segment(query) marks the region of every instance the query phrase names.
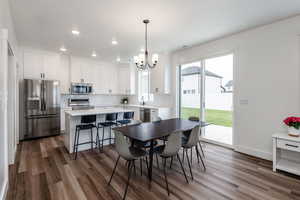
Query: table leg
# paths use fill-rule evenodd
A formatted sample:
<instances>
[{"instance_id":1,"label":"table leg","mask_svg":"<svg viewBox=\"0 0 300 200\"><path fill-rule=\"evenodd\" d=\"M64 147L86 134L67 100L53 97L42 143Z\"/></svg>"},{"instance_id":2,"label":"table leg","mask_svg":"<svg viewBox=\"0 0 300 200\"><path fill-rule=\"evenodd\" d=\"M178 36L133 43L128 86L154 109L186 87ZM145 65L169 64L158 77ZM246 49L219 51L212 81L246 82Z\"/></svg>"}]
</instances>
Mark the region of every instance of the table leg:
<instances>
[{"instance_id":1,"label":"table leg","mask_svg":"<svg viewBox=\"0 0 300 200\"><path fill-rule=\"evenodd\" d=\"M151 188L152 177L152 173L153 159L153 153L154 143L152 139L150 144L149 159L149 166L148 170L149 184L149 188Z\"/></svg>"}]
</instances>

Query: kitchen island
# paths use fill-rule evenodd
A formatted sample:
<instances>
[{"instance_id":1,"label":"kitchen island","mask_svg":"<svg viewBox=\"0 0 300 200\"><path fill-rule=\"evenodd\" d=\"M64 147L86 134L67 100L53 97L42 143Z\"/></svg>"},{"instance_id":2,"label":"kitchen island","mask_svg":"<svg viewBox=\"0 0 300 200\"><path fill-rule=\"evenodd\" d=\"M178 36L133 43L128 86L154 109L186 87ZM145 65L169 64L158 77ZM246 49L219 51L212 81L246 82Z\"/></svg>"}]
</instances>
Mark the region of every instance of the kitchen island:
<instances>
[{"instance_id":1,"label":"kitchen island","mask_svg":"<svg viewBox=\"0 0 300 200\"><path fill-rule=\"evenodd\" d=\"M76 126L77 125L81 123L81 116L92 115L96 115L97 120L97 124L100 122L104 122L105 120L105 115L107 114L114 113L118 113L118 119L122 119L123 117L123 113L126 112L134 112L134 110L118 107L95 107L97 108L86 110L71 110L65 111L65 125L64 144L67 149L69 153L73 153L74 138L75 134ZM84 130L80 132L79 139L80 143L90 141L90 131L88 130ZM90 144L84 144L86 145L81 145L78 147L78 151L81 151L90 149ZM93 140L96 141L96 135L97 131L96 127L93 131ZM105 137L108 137L109 131L108 127L105 130ZM100 141L102 138L102 128L101 130L100 128L99 133ZM103 145L107 145L110 142L106 141Z\"/></svg>"}]
</instances>

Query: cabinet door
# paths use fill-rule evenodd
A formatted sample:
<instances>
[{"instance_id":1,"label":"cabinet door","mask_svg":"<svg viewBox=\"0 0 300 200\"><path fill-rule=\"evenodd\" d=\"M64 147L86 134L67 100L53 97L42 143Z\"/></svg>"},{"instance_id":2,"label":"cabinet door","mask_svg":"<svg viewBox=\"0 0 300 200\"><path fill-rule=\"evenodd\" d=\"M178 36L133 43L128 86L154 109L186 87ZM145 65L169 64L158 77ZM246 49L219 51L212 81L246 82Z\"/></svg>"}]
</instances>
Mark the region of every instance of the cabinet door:
<instances>
[{"instance_id":1,"label":"cabinet door","mask_svg":"<svg viewBox=\"0 0 300 200\"><path fill-rule=\"evenodd\" d=\"M43 64L44 62L43 68L45 79L50 80L59 80L59 76L60 70L59 71L60 63L60 59L59 54L54 54L52 55L44 55L43 58Z\"/></svg>"},{"instance_id":2,"label":"cabinet door","mask_svg":"<svg viewBox=\"0 0 300 200\"><path fill-rule=\"evenodd\" d=\"M94 90L95 94L103 94L108 93L108 89L106 87L106 82L105 77L107 76L104 70L104 66L101 64L96 64L95 66L95 70L94 75L95 73Z\"/></svg>"},{"instance_id":3,"label":"cabinet door","mask_svg":"<svg viewBox=\"0 0 300 200\"><path fill-rule=\"evenodd\" d=\"M71 82L75 82L80 83L82 78L81 73L81 63L80 59L75 58L71 58Z\"/></svg>"},{"instance_id":4,"label":"cabinet door","mask_svg":"<svg viewBox=\"0 0 300 200\"><path fill-rule=\"evenodd\" d=\"M61 94L67 94L71 91L69 90L70 86L70 60L69 56L65 55L61 55L60 57L60 61L59 72L57 75L60 82L60 90Z\"/></svg>"},{"instance_id":5,"label":"cabinet door","mask_svg":"<svg viewBox=\"0 0 300 200\"><path fill-rule=\"evenodd\" d=\"M24 64L24 78L27 79L40 79L42 78L41 74L43 73L43 55L32 52L24 52L24 56L23 60Z\"/></svg>"},{"instance_id":6,"label":"cabinet door","mask_svg":"<svg viewBox=\"0 0 300 200\"><path fill-rule=\"evenodd\" d=\"M90 83L94 84L95 80L95 71L96 69L95 64L94 62L90 62L86 60L83 60L81 63L81 74L82 78L85 83Z\"/></svg>"},{"instance_id":7,"label":"cabinet door","mask_svg":"<svg viewBox=\"0 0 300 200\"><path fill-rule=\"evenodd\" d=\"M120 67L119 70L119 76L118 80L119 84L119 93L122 94L130 94L130 68L128 67Z\"/></svg>"},{"instance_id":8,"label":"cabinet door","mask_svg":"<svg viewBox=\"0 0 300 200\"><path fill-rule=\"evenodd\" d=\"M118 72L116 66L111 64L105 64L104 69L103 67L104 72L102 77L104 82L103 84L104 90L104 94L117 94L119 93L118 88Z\"/></svg>"}]
</instances>

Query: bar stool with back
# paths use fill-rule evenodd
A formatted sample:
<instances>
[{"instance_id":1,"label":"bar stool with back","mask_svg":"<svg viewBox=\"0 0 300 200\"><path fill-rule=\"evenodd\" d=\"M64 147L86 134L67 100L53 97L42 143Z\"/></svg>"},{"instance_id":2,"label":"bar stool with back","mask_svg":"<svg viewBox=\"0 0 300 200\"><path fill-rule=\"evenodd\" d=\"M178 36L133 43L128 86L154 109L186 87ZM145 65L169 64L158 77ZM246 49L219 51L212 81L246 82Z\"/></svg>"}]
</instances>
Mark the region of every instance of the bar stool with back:
<instances>
[{"instance_id":1,"label":"bar stool with back","mask_svg":"<svg viewBox=\"0 0 300 200\"><path fill-rule=\"evenodd\" d=\"M81 119L81 124L77 125L76 124L75 136L74 141L73 152L75 152L75 160L77 159L78 147L79 146L85 144L91 144L91 149L93 149L93 144L96 144L97 147L99 139L98 131L96 137L96 142L93 141L93 128L96 128L96 115L88 115L86 116L82 116ZM90 141L88 142L79 143L79 139L80 131L82 131L83 130L90 130Z\"/></svg>"},{"instance_id":2,"label":"bar stool with back","mask_svg":"<svg viewBox=\"0 0 300 200\"><path fill-rule=\"evenodd\" d=\"M98 123L97 129L97 133L100 128L103 128L103 130L101 142L101 147L103 151L104 144L104 141L109 140L109 144L111 144L111 140L115 138L112 138L111 133L111 128L114 126L118 126L117 120L118 116L118 113L108 113L110 114L106 114L105 119L105 121L103 122ZM104 138L104 134L106 126L107 127L109 128L109 138ZM99 148L100 150L100 146L99 144ZM100 140L99 143L100 145Z\"/></svg>"}]
</instances>

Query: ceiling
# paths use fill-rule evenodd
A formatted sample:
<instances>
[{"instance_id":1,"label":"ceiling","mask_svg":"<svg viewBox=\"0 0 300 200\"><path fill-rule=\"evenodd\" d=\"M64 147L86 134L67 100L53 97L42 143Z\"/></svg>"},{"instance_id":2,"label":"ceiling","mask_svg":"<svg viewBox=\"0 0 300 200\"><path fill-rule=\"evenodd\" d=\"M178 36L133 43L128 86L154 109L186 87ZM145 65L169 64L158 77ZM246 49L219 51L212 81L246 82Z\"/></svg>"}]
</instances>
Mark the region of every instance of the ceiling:
<instances>
[{"instance_id":1,"label":"ceiling","mask_svg":"<svg viewBox=\"0 0 300 200\"><path fill-rule=\"evenodd\" d=\"M58 51L63 44L72 55L89 57L94 49L97 53L99 58L104 60L113 61L119 56L124 62L139 52L144 43L144 25L141 21L146 18L150 18L149 31L149 47L150 53L175 50L181 48L185 45L189 46L204 42L260 25L268 23L300 13L300 0L294 0L147 0L43 0L10 0L13 18L18 40L21 45L39 48L54 51ZM77 28L80 32L80 37L74 37L71 33L72 28ZM112 38L116 38L119 44L115 46L111 45Z\"/></svg>"}]
</instances>

